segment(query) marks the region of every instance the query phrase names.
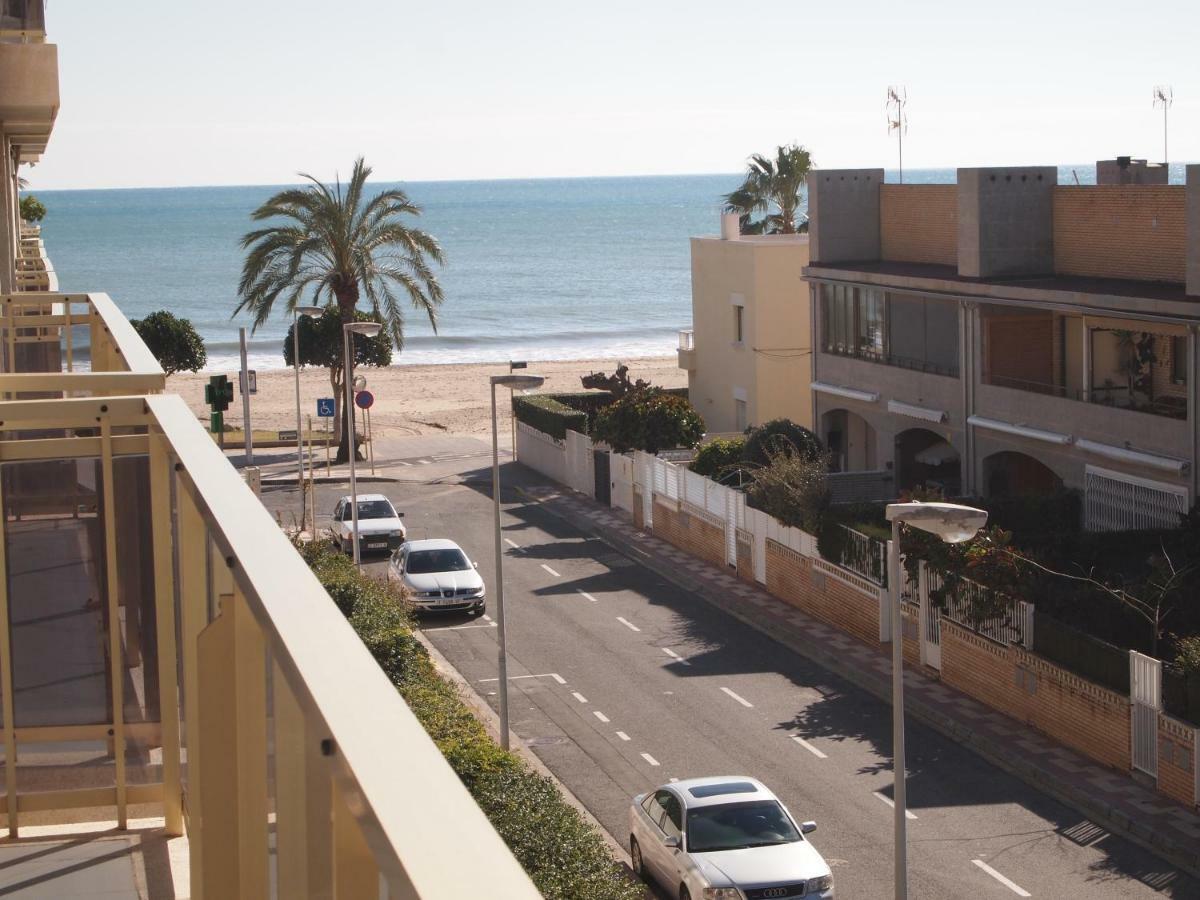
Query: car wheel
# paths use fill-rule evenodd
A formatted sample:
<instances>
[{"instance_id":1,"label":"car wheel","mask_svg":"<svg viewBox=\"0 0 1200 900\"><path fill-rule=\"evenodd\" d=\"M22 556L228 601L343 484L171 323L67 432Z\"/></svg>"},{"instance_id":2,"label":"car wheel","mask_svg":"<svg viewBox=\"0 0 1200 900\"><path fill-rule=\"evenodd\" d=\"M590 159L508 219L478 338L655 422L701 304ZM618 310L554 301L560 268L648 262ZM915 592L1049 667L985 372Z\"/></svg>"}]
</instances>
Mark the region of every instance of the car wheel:
<instances>
[{"instance_id":1,"label":"car wheel","mask_svg":"<svg viewBox=\"0 0 1200 900\"><path fill-rule=\"evenodd\" d=\"M631 834L630 839L630 848L631 864L634 874L640 879L645 880L645 870L640 847L636 839Z\"/></svg>"}]
</instances>

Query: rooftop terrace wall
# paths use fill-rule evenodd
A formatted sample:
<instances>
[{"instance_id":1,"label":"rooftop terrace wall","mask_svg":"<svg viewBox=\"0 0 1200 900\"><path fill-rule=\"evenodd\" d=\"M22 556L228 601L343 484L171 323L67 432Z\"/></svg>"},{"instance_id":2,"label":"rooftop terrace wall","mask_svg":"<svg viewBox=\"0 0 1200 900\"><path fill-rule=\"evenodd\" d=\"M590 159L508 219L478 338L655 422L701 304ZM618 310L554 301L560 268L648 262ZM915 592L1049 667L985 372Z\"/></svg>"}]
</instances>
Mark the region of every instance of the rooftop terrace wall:
<instances>
[{"instance_id":1,"label":"rooftop terrace wall","mask_svg":"<svg viewBox=\"0 0 1200 900\"><path fill-rule=\"evenodd\" d=\"M957 266L957 184L882 184L880 188L881 259L891 261L926 263Z\"/></svg>"},{"instance_id":2,"label":"rooftop terrace wall","mask_svg":"<svg viewBox=\"0 0 1200 900\"><path fill-rule=\"evenodd\" d=\"M1185 206L1185 188L1181 185L1129 185L1061 186L1054 189L1054 266L1056 274L1181 283L1185 281L1187 253L1187 220Z\"/></svg>"}]
</instances>

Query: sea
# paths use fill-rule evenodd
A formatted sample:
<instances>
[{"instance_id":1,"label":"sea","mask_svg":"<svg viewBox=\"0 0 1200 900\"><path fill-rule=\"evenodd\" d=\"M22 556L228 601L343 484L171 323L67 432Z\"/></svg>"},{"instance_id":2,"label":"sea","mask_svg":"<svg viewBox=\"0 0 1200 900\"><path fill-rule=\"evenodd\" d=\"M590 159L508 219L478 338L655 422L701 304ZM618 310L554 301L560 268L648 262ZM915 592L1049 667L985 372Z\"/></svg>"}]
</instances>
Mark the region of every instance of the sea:
<instances>
[{"instance_id":1,"label":"sea","mask_svg":"<svg viewBox=\"0 0 1200 900\"><path fill-rule=\"evenodd\" d=\"M410 182L399 184L424 211L415 224L435 236L444 248L445 264L438 274L445 294L436 333L422 313L408 311L404 349L393 356L395 364L413 364L628 358L672 354L680 331L691 323L689 237L719 233L721 197L739 185L739 174L478 181ZM281 186L274 186L35 191L49 209L42 233L63 292L106 291L131 319L163 308L192 321L206 343L210 370L226 371L237 366L240 328L253 325L245 314L234 315L243 252L238 239L253 226L249 214ZM247 338L250 367L260 369L283 368L282 344L290 318L283 309ZM955 169L905 170L905 183L952 183ZM1094 182L1092 165L1060 166L1059 184ZM1171 182L1183 183L1183 166L1172 166ZM899 172L888 171L887 181L899 181ZM380 182L367 185L379 190L394 185Z\"/></svg>"}]
</instances>

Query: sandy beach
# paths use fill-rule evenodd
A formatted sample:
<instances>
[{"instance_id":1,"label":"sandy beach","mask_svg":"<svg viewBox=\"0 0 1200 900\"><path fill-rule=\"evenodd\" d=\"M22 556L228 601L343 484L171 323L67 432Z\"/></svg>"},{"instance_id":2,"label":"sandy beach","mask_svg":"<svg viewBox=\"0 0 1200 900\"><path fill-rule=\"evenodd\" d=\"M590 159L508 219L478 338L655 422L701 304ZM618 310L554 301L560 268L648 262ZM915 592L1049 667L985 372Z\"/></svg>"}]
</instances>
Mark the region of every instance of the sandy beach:
<instances>
[{"instance_id":1,"label":"sandy beach","mask_svg":"<svg viewBox=\"0 0 1200 900\"><path fill-rule=\"evenodd\" d=\"M508 373L506 364L395 365L384 369L360 369L376 399L372 412L372 428L377 436L448 434L483 436L491 433L489 375ZM251 425L257 431L295 428L294 374L290 368L257 372L257 392L251 399ZM612 360L574 360L568 361L531 363L528 371L547 376L544 391L581 391L580 377L596 370L610 374L618 364ZM627 359L631 378L641 378L663 387L687 386L686 373L677 367L675 357ZM204 403L204 388L210 373L181 373L168 378L168 391L179 393L206 424L209 409ZM300 372L301 414L316 418L316 399L333 396L327 371L309 368ZM507 389L497 395L501 440L506 447L509 443L509 406ZM239 428L242 424L242 400L235 388L235 398L226 415L226 424Z\"/></svg>"}]
</instances>

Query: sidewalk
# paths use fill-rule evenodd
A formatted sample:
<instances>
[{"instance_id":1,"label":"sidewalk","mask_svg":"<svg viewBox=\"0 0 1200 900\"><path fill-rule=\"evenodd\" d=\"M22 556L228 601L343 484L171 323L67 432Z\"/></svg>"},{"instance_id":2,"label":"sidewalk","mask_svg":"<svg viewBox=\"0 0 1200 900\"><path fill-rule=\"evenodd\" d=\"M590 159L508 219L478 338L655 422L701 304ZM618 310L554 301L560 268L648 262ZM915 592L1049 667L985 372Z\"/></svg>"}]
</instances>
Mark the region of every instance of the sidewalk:
<instances>
[{"instance_id":1,"label":"sidewalk","mask_svg":"<svg viewBox=\"0 0 1200 900\"><path fill-rule=\"evenodd\" d=\"M911 716L976 752L986 760L1087 816L1099 825L1142 846L1195 877L1200 877L1200 816L1168 800L1124 774L1098 764L1050 740L1024 724L995 711L912 668L905 671L905 709ZM757 585L748 584L646 532L639 531L621 514L564 489L543 486L523 491L531 500L577 527L638 558L647 567L782 644L889 703L891 695L891 656L868 647L848 634L807 616Z\"/></svg>"}]
</instances>

